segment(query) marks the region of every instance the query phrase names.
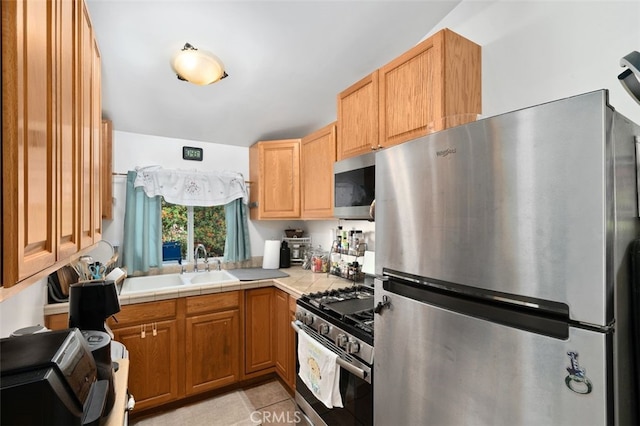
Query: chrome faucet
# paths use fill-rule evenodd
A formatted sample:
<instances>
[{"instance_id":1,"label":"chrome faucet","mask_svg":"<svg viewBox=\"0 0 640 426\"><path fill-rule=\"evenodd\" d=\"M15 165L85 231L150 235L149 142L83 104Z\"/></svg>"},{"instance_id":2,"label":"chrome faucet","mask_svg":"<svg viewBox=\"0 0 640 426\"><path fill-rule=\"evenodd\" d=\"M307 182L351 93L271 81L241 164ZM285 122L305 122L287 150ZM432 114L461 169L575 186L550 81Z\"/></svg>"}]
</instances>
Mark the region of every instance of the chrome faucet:
<instances>
[{"instance_id":1,"label":"chrome faucet","mask_svg":"<svg viewBox=\"0 0 640 426\"><path fill-rule=\"evenodd\" d=\"M198 272L198 254L201 249L204 254L204 262L206 267L206 271L209 271L208 257L206 249L204 245L199 243L196 247L194 254L194 272Z\"/></svg>"},{"instance_id":2,"label":"chrome faucet","mask_svg":"<svg viewBox=\"0 0 640 426\"><path fill-rule=\"evenodd\" d=\"M217 271L221 271L221 262L219 258L216 259L217 263Z\"/></svg>"}]
</instances>

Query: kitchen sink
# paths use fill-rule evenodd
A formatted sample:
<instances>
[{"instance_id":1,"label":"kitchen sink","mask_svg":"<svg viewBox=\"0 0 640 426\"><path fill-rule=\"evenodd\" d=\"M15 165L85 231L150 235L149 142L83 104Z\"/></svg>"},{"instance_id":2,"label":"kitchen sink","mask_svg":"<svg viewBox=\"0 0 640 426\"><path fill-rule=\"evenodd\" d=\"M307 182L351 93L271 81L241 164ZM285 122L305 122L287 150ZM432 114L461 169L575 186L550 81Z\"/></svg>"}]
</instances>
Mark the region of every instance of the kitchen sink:
<instances>
[{"instance_id":1,"label":"kitchen sink","mask_svg":"<svg viewBox=\"0 0 640 426\"><path fill-rule=\"evenodd\" d=\"M178 274L173 274L157 275L127 278L124 282L120 294L124 295L132 293L147 292L197 285L223 284L239 282L238 278L225 270L215 271L197 272Z\"/></svg>"},{"instance_id":2,"label":"kitchen sink","mask_svg":"<svg viewBox=\"0 0 640 426\"><path fill-rule=\"evenodd\" d=\"M130 293L143 292L184 286L185 282L181 278L181 274L167 274L165 275L158 275L135 277L125 279L122 287L121 294L126 294Z\"/></svg>"},{"instance_id":3,"label":"kitchen sink","mask_svg":"<svg viewBox=\"0 0 640 426\"><path fill-rule=\"evenodd\" d=\"M182 274L183 279L185 279L187 285L192 284L198 284L202 285L211 284L221 284L235 282L240 281L235 276L225 270L216 270L212 271L200 272L195 272Z\"/></svg>"}]
</instances>

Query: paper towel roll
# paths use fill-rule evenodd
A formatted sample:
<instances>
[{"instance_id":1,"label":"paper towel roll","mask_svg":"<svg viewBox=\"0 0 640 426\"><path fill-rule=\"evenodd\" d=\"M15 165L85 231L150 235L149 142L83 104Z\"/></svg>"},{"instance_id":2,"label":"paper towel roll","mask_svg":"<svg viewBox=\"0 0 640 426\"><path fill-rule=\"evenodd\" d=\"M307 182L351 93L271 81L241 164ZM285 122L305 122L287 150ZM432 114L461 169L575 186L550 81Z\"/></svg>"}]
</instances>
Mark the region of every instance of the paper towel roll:
<instances>
[{"instance_id":1,"label":"paper towel roll","mask_svg":"<svg viewBox=\"0 0 640 426\"><path fill-rule=\"evenodd\" d=\"M281 242L278 240L266 240L265 242L262 267L264 269L279 269L280 251L280 246Z\"/></svg>"}]
</instances>

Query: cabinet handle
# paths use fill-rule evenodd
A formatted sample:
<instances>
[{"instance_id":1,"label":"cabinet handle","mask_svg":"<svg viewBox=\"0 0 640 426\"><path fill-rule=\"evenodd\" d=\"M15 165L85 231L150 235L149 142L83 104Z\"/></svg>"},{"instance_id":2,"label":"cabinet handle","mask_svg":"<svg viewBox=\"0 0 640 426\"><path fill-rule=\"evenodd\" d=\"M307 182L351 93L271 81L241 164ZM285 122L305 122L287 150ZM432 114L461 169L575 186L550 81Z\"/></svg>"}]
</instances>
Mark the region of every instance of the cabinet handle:
<instances>
[{"instance_id":1,"label":"cabinet handle","mask_svg":"<svg viewBox=\"0 0 640 426\"><path fill-rule=\"evenodd\" d=\"M157 323L154 322L152 328L153 326L153 330L152 333L154 337L157 336Z\"/></svg>"},{"instance_id":2,"label":"cabinet handle","mask_svg":"<svg viewBox=\"0 0 640 426\"><path fill-rule=\"evenodd\" d=\"M141 325L141 339L147 338L146 337L146 324L142 324L144 325Z\"/></svg>"}]
</instances>

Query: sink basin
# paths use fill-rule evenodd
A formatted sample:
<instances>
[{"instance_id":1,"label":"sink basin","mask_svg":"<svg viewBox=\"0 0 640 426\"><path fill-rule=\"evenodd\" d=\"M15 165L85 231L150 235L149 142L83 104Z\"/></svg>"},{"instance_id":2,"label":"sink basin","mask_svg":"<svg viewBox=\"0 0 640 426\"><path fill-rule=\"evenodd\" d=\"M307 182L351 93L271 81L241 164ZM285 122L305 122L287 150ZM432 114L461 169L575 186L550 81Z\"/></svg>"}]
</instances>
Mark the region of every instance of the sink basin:
<instances>
[{"instance_id":1,"label":"sink basin","mask_svg":"<svg viewBox=\"0 0 640 426\"><path fill-rule=\"evenodd\" d=\"M122 286L121 294L126 295L126 294L176 288L194 285L225 284L240 281L235 276L225 270L218 271L214 271L178 274L171 274L147 276L126 278Z\"/></svg>"},{"instance_id":2,"label":"sink basin","mask_svg":"<svg viewBox=\"0 0 640 426\"><path fill-rule=\"evenodd\" d=\"M187 273L183 274L183 279L186 281L185 284L198 284L202 285L211 284L220 284L240 281L234 276L230 273L225 270L215 270L211 271L192 273Z\"/></svg>"},{"instance_id":3,"label":"sink basin","mask_svg":"<svg viewBox=\"0 0 640 426\"><path fill-rule=\"evenodd\" d=\"M184 282L179 274L168 274L164 275L159 275L135 277L125 279L122 288L121 294L150 291L183 286Z\"/></svg>"}]
</instances>

